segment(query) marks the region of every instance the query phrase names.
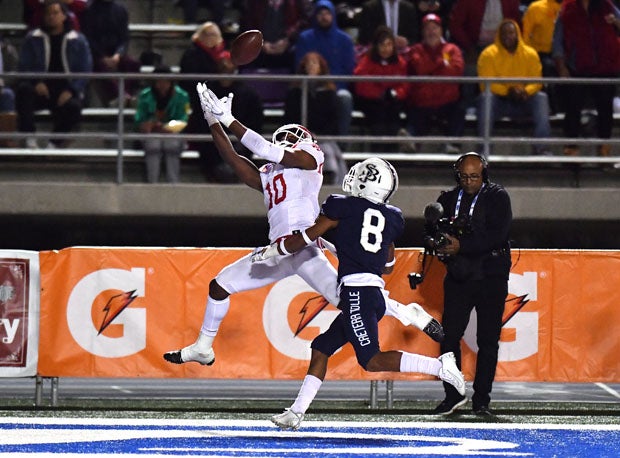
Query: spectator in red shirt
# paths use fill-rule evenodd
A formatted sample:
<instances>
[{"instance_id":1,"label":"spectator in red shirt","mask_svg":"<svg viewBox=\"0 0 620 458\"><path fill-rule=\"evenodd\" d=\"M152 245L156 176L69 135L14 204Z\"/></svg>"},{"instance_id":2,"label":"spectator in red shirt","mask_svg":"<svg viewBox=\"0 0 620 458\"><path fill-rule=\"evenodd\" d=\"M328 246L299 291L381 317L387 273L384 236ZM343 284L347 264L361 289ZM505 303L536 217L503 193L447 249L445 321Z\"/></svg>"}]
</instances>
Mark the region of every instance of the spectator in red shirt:
<instances>
[{"instance_id":1,"label":"spectator in red shirt","mask_svg":"<svg viewBox=\"0 0 620 458\"><path fill-rule=\"evenodd\" d=\"M364 113L366 125L372 135L397 135L401 124L400 114L404 107L404 101L407 95L408 87L406 82L390 81L364 81L355 83L356 102L359 109ZM394 33L388 26L378 26L371 47L361 58L354 70L354 75L361 76L394 76L407 74L407 65L405 59L397 53ZM389 150L395 145L387 145Z\"/></svg>"},{"instance_id":2,"label":"spectator in red shirt","mask_svg":"<svg viewBox=\"0 0 620 458\"><path fill-rule=\"evenodd\" d=\"M560 77L595 78L617 78L620 71L620 41L617 34L620 29L620 12L610 0L567 0L563 5L554 30L552 53ZM562 99L565 106L564 133L566 137L579 137L581 132L581 114L587 94L592 96L597 112L597 137L604 139L611 138L613 123L613 102L615 91L615 84L577 84L559 86L565 95ZM577 144L565 145L564 152L567 156L580 154ZM602 156L611 155L611 147L607 144L598 145L597 153Z\"/></svg>"},{"instance_id":3,"label":"spectator in red shirt","mask_svg":"<svg viewBox=\"0 0 620 458\"><path fill-rule=\"evenodd\" d=\"M442 126L442 133L448 136L462 136L464 128L464 107L460 100L460 88L459 83L449 82L444 83L424 82L411 83L408 101L408 132L414 136L427 136L434 125ZM422 41L411 48L409 56L408 71L410 75L449 77L462 76L464 71L464 62L461 51L455 44L446 42L444 38L441 18L435 14L427 14L422 20ZM458 153L460 146L453 144L447 144L444 149L449 153Z\"/></svg>"}]
</instances>

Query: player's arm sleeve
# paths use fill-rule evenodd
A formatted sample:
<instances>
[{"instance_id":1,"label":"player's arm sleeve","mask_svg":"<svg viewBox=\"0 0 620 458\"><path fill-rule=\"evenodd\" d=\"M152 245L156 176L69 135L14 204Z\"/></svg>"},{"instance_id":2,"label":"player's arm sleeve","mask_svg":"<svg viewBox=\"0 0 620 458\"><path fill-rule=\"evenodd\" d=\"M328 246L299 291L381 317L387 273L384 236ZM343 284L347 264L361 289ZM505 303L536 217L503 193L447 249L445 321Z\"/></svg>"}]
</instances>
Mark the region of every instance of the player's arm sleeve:
<instances>
[{"instance_id":1,"label":"player's arm sleeve","mask_svg":"<svg viewBox=\"0 0 620 458\"><path fill-rule=\"evenodd\" d=\"M276 163L280 163L284 155L284 149L268 141L259 134L253 130L247 128L240 138L242 144L256 155L268 161Z\"/></svg>"}]
</instances>

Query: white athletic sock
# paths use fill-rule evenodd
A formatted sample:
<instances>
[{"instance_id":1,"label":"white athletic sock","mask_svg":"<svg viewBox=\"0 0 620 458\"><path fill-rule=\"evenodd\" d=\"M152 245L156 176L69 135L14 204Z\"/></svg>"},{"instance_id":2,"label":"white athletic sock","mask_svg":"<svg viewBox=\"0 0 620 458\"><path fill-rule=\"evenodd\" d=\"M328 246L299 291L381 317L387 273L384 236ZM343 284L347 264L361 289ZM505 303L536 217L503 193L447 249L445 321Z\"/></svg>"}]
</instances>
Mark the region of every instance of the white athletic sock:
<instances>
[{"instance_id":1,"label":"white athletic sock","mask_svg":"<svg viewBox=\"0 0 620 458\"><path fill-rule=\"evenodd\" d=\"M402 352L402 355L400 363L400 372L415 372L438 376L440 370L442 366L440 361L438 359L416 354L406 352Z\"/></svg>"},{"instance_id":2,"label":"white athletic sock","mask_svg":"<svg viewBox=\"0 0 620 458\"><path fill-rule=\"evenodd\" d=\"M221 322L227 314L230 304L229 296L228 298L221 300L215 300L209 296L208 299L202 326L196 345L205 350L211 348L213 340L217 333Z\"/></svg>"},{"instance_id":3,"label":"white athletic sock","mask_svg":"<svg viewBox=\"0 0 620 458\"><path fill-rule=\"evenodd\" d=\"M295 401L290 408L293 412L305 414L306 411L315 397L322 384L322 380L312 375L306 375L303 382L297 397Z\"/></svg>"}]
</instances>

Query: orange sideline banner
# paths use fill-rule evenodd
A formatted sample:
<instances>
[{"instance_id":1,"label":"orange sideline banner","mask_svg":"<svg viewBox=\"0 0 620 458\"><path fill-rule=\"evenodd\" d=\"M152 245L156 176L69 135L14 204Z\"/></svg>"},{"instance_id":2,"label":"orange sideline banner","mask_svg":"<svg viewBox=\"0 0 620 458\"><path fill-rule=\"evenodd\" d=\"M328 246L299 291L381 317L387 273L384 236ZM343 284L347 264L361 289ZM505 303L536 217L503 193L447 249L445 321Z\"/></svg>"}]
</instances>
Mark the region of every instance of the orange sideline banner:
<instances>
[{"instance_id":1,"label":"orange sideline banner","mask_svg":"<svg viewBox=\"0 0 620 458\"><path fill-rule=\"evenodd\" d=\"M216 363L208 367L193 363L175 366L163 360L162 353L193 343L201 326L210 282L220 269L248 253L249 249L85 248L40 252L41 287L40 338L38 372L41 376L236 378L259 379L302 379L307 368L310 341L329 326L338 310L332 305L322 308L321 298L296 275L261 289L232 295L229 312L214 343ZM496 380L516 381L603 382L620 382L620 292L620 251L514 250ZM391 296L402 302L420 302L435 318L441 319L443 265L434 258L422 284L415 290L410 289L407 279L408 272L420 271L420 249L402 249L397 251L396 269L385 279ZM439 355L439 345L417 329L403 327L395 318L387 317L380 322L381 348L400 349L432 356ZM383 373L366 373L358 366L352 349L347 345L330 359L328 379L426 379L430 377ZM463 340L463 369L467 380L471 380L475 363L475 312Z\"/></svg>"}]
</instances>

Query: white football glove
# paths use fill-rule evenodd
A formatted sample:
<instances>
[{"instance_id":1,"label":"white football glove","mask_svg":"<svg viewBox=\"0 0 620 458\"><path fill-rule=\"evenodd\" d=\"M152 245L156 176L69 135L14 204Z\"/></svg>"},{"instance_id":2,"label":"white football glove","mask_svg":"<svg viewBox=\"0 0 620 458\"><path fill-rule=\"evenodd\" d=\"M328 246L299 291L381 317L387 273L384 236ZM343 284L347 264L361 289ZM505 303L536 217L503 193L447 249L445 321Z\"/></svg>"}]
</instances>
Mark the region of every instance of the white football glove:
<instances>
[{"instance_id":1,"label":"white football glove","mask_svg":"<svg viewBox=\"0 0 620 458\"><path fill-rule=\"evenodd\" d=\"M278 244L279 243L275 242L267 246L259 247L255 248L252 253L251 258L252 263L265 261L270 258L278 256L282 256L278 250Z\"/></svg>"},{"instance_id":2,"label":"white football glove","mask_svg":"<svg viewBox=\"0 0 620 458\"><path fill-rule=\"evenodd\" d=\"M213 115L209 109L206 104L206 100L209 96L207 92L207 88L206 83L202 83L198 82L196 86L197 93L198 93L201 106L203 112L204 118L207 122L209 126L219 122L217 118Z\"/></svg>"},{"instance_id":3,"label":"white football glove","mask_svg":"<svg viewBox=\"0 0 620 458\"><path fill-rule=\"evenodd\" d=\"M233 95L231 92L220 100L212 91L205 86L206 90L206 96L200 102L204 101L206 107L219 122L228 127L235 119L231 112Z\"/></svg>"}]
</instances>

